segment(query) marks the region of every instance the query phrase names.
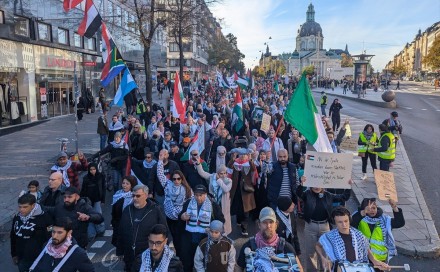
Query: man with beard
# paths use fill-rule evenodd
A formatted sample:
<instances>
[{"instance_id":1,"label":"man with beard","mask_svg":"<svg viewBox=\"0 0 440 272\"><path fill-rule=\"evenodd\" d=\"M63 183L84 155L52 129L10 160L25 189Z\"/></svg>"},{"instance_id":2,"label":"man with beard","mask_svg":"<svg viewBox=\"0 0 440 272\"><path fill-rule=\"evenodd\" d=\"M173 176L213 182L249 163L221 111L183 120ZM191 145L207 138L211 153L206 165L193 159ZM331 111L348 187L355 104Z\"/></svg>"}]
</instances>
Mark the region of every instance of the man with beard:
<instances>
[{"instance_id":1,"label":"man with beard","mask_svg":"<svg viewBox=\"0 0 440 272\"><path fill-rule=\"evenodd\" d=\"M150 233L148 237L148 241L149 247L140 255L138 255L132 269L133 272L144 271L167 272L183 272L183 267L181 262L178 257L174 256L174 251L167 245L168 241L167 226L160 224L155 224L152 228Z\"/></svg>"},{"instance_id":2,"label":"man with beard","mask_svg":"<svg viewBox=\"0 0 440 272\"><path fill-rule=\"evenodd\" d=\"M60 172L63 176L63 182L66 187L73 186L78 189L80 188L79 178L78 171L87 171L88 165L86 158L82 152L78 152L78 158L80 163L73 162L69 159L67 154L63 151L60 151L57 157L57 162L51 169L51 173Z\"/></svg>"},{"instance_id":3,"label":"man with beard","mask_svg":"<svg viewBox=\"0 0 440 272\"><path fill-rule=\"evenodd\" d=\"M149 197L155 199L158 203L162 205L164 201L164 189L159 180L157 176L157 163L152 168L151 173L148 177L148 181L147 185L149 189ZM158 154L163 158L164 172L165 176L170 180L170 174L177 170L181 170L177 162L169 160L169 153L167 149L162 149Z\"/></svg>"},{"instance_id":4,"label":"man with beard","mask_svg":"<svg viewBox=\"0 0 440 272\"><path fill-rule=\"evenodd\" d=\"M36 203L36 199L34 195L28 193L18 197L18 207L19 213L14 217L10 234L11 254L14 264L18 265L18 270L21 272L27 271L37 257L40 251L43 247L48 237L47 227L53 224L51 217L41 209L40 205Z\"/></svg>"},{"instance_id":5,"label":"man with beard","mask_svg":"<svg viewBox=\"0 0 440 272\"><path fill-rule=\"evenodd\" d=\"M286 149L280 149L278 152L278 161L273 164L273 170L268 179L267 187L269 206L276 210L277 204L277 200L279 196L286 196L292 199L295 204L296 202L296 197L295 193L296 185L298 179L296 175L296 168L294 164L288 162L288 153Z\"/></svg>"},{"instance_id":6,"label":"man with beard","mask_svg":"<svg viewBox=\"0 0 440 272\"><path fill-rule=\"evenodd\" d=\"M273 209L269 207L266 207L261 210L259 217L259 220L258 224L259 232L256 233L255 237L251 237L246 243L244 243L240 251L237 262L238 266L244 271L246 267L245 249L248 248L255 252L258 249L266 247L271 247L275 250L275 254L286 253L294 254L294 248L290 243L286 242L284 238L278 236L276 231L278 226L276 215ZM300 271L303 271L299 258L295 256L297 264L300 268Z\"/></svg>"},{"instance_id":7,"label":"man with beard","mask_svg":"<svg viewBox=\"0 0 440 272\"><path fill-rule=\"evenodd\" d=\"M120 222L117 242L116 255L123 259L125 263L125 271L132 271L132 267L136 257L148 248L149 235L154 225L159 224L167 225L167 224L164 212L157 203L149 199L148 198L149 191L147 186L143 185L138 185L133 188L133 203L127 206L123 211Z\"/></svg>"},{"instance_id":8,"label":"man with beard","mask_svg":"<svg viewBox=\"0 0 440 272\"><path fill-rule=\"evenodd\" d=\"M94 272L95 270L84 249L83 249L77 245L75 239L72 239L72 222L69 218L63 217L57 219L52 229L52 236L49 240L45 248L41 252L30 268L30 271L35 272L46 272L50 271L69 272L74 272L78 271L83 272Z\"/></svg>"},{"instance_id":9,"label":"man with beard","mask_svg":"<svg viewBox=\"0 0 440 272\"><path fill-rule=\"evenodd\" d=\"M102 223L104 219L102 215L94 210L92 206L88 203L91 202L86 198L80 198L80 194L79 190L74 187L68 187L64 193L64 203L56 205L54 208L48 208L48 212L53 215L54 218L67 217L72 221L72 235L80 247L86 248L88 241L88 237L87 232L89 223L98 224Z\"/></svg>"},{"instance_id":10,"label":"man with beard","mask_svg":"<svg viewBox=\"0 0 440 272\"><path fill-rule=\"evenodd\" d=\"M147 186L150 175L152 175L152 170L154 166L155 166L157 162L154 158L154 154L151 152L147 152L144 160L139 160L135 158L132 158L131 166L133 171L136 176L141 182L143 184Z\"/></svg>"},{"instance_id":11,"label":"man with beard","mask_svg":"<svg viewBox=\"0 0 440 272\"><path fill-rule=\"evenodd\" d=\"M271 161L276 161L276 154L277 156L279 150L284 149L284 145L281 139L279 138L275 135L276 133L274 129L272 128L271 128L268 133L268 138L264 141L263 145L263 149L266 150L270 150L272 155Z\"/></svg>"}]
</instances>

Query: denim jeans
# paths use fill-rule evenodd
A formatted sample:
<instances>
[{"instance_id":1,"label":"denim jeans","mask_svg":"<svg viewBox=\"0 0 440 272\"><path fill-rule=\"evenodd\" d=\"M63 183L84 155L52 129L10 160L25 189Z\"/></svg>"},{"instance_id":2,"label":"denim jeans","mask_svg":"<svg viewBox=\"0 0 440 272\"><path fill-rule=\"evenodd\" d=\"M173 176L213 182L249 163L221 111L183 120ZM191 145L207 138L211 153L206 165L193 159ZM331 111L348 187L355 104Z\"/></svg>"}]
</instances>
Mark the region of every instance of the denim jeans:
<instances>
[{"instance_id":1,"label":"denim jeans","mask_svg":"<svg viewBox=\"0 0 440 272\"><path fill-rule=\"evenodd\" d=\"M97 224L89 223L88 228L88 237L89 239L93 239L99 232L99 234L103 234L105 231L105 222L101 222L103 223ZM102 214L101 202L96 202L94 203L93 204L93 209L97 212L101 214Z\"/></svg>"},{"instance_id":2,"label":"denim jeans","mask_svg":"<svg viewBox=\"0 0 440 272\"><path fill-rule=\"evenodd\" d=\"M122 178L125 174L125 170L121 170L113 168L112 169L112 176L114 191L115 192L121 188L120 183L121 185Z\"/></svg>"},{"instance_id":3,"label":"denim jeans","mask_svg":"<svg viewBox=\"0 0 440 272\"><path fill-rule=\"evenodd\" d=\"M321 114L324 116L326 116L326 106L328 105L321 105Z\"/></svg>"},{"instance_id":4,"label":"denim jeans","mask_svg":"<svg viewBox=\"0 0 440 272\"><path fill-rule=\"evenodd\" d=\"M108 136L107 134L101 134L100 137L100 150L103 150L106 146L106 144Z\"/></svg>"}]
</instances>

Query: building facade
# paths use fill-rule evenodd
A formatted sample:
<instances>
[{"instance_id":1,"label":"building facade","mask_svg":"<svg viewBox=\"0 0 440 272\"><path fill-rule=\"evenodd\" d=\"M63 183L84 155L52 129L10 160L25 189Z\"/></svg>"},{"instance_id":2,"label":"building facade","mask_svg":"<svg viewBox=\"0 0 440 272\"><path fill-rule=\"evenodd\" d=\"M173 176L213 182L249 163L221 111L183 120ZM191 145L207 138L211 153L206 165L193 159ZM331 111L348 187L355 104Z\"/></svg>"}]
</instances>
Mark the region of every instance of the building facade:
<instances>
[{"instance_id":1,"label":"building facade","mask_svg":"<svg viewBox=\"0 0 440 272\"><path fill-rule=\"evenodd\" d=\"M100 85L100 76L103 65L100 49L101 38L100 30L90 39L81 36L76 32L84 14L84 3L67 13L63 11L63 0L29 1L20 1L0 0L0 104L1 126L6 126L22 122L30 122L62 115L70 114L74 112L75 99L82 95L86 89L90 89L96 98ZM143 65L142 57L143 49L139 42L138 35L133 23L135 19L134 12L121 2L127 1L95 0L94 2L107 25L125 61L134 75L142 75ZM165 66L165 39L164 30L158 30L153 46L151 57L154 66ZM107 95L112 98L116 88L114 83L107 88ZM15 108L15 102L20 110L19 120L11 108ZM77 78L77 89L74 85L75 74ZM142 86L142 79L136 81Z\"/></svg>"},{"instance_id":2,"label":"building facade","mask_svg":"<svg viewBox=\"0 0 440 272\"><path fill-rule=\"evenodd\" d=\"M431 26L426 29L423 33L419 30L413 41L411 43L407 43L403 49L399 53L395 55L393 59L389 61L384 69L391 70L395 67L400 66L404 66L406 71L405 74L408 77L416 77L420 79L429 77L440 72L433 69L433 68L422 62L423 58L427 55L433 43L436 39L440 37L440 21L435 23Z\"/></svg>"},{"instance_id":3,"label":"building facade","mask_svg":"<svg viewBox=\"0 0 440 272\"><path fill-rule=\"evenodd\" d=\"M315 68L315 73L318 77L322 78L322 77L339 80L348 75L353 75L353 67L341 67L342 54L351 55L348 51L348 46L346 45L345 50L339 49L323 49L324 39L323 32L320 24L315 21L315 12L313 4L309 4L306 14L306 22L300 26L297 33L295 51L291 53L280 55L280 59L284 60L288 75L300 75L303 68L312 64Z\"/></svg>"}]
</instances>

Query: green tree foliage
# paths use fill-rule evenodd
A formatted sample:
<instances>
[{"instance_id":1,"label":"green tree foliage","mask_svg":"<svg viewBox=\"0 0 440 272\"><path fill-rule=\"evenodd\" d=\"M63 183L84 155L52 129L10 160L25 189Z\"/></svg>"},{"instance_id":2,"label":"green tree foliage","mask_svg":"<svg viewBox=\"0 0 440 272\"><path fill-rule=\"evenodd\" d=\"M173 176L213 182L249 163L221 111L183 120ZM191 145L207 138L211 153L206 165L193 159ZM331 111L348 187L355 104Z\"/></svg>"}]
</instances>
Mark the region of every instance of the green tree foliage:
<instances>
[{"instance_id":1,"label":"green tree foliage","mask_svg":"<svg viewBox=\"0 0 440 272\"><path fill-rule=\"evenodd\" d=\"M231 70L239 71L243 73L245 69L244 63L242 61L245 56L238 48L237 43L237 38L231 32L225 36L221 35L215 38L208 50L208 54L209 56L208 61L210 65L215 66L221 69L225 68Z\"/></svg>"},{"instance_id":2,"label":"green tree foliage","mask_svg":"<svg viewBox=\"0 0 440 272\"><path fill-rule=\"evenodd\" d=\"M399 76L406 73L406 67L401 64L397 65L396 65L392 68L391 72L395 75Z\"/></svg>"},{"instance_id":3,"label":"green tree foliage","mask_svg":"<svg viewBox=\"0 0 440 272\"><path fill-rule=\"evenodd\" d=\"M435 70L440 69L440 36L437 36L432 45L429 49L428 53L423 59L423 63L431 67Z\"/></svg>"},{"instance_id":4,"label":"green tree foliage","mask_svg":"<svg viewBox=\"0 0 440 272\"><path fill-rule=\"evenodd\" d=\"M305 67L304 67L302 71L302 73L306 73L306 75L313 75L314 73L314 69L316 68L312 65L310 65Z\"/></svg>"},{"instance_id":5,"label":"green tree foliage","mask_svg":"<svg viewBox=\"0 0 440 272\"><path fill-rule=\"evenodd\" d=\"M344 53L342 53L341 56L341 67L353 67L353 62L352 58L348 55Z\"/></svg>"}]
</instances>

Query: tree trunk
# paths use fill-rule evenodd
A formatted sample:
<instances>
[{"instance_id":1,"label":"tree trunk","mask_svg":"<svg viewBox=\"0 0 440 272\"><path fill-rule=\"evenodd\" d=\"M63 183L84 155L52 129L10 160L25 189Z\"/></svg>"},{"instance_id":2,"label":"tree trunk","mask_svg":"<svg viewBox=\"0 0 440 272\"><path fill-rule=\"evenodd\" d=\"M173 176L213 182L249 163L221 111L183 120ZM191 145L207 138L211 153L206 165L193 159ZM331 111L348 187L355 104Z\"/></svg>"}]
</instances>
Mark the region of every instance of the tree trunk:
<instances>
[{"instance_id":1,"label":"tree trunk","mask_svg":"<svg viewBox=\"0 0 440 272\"><path fill-rule=\"evenodd\" d=\"M146 84L146 97L148 105L152 106L152 74L151 70L150 61L149 55L150 45L144 44L144 51L143 55L145 68Z\"/></svg>"}]
</instances>

